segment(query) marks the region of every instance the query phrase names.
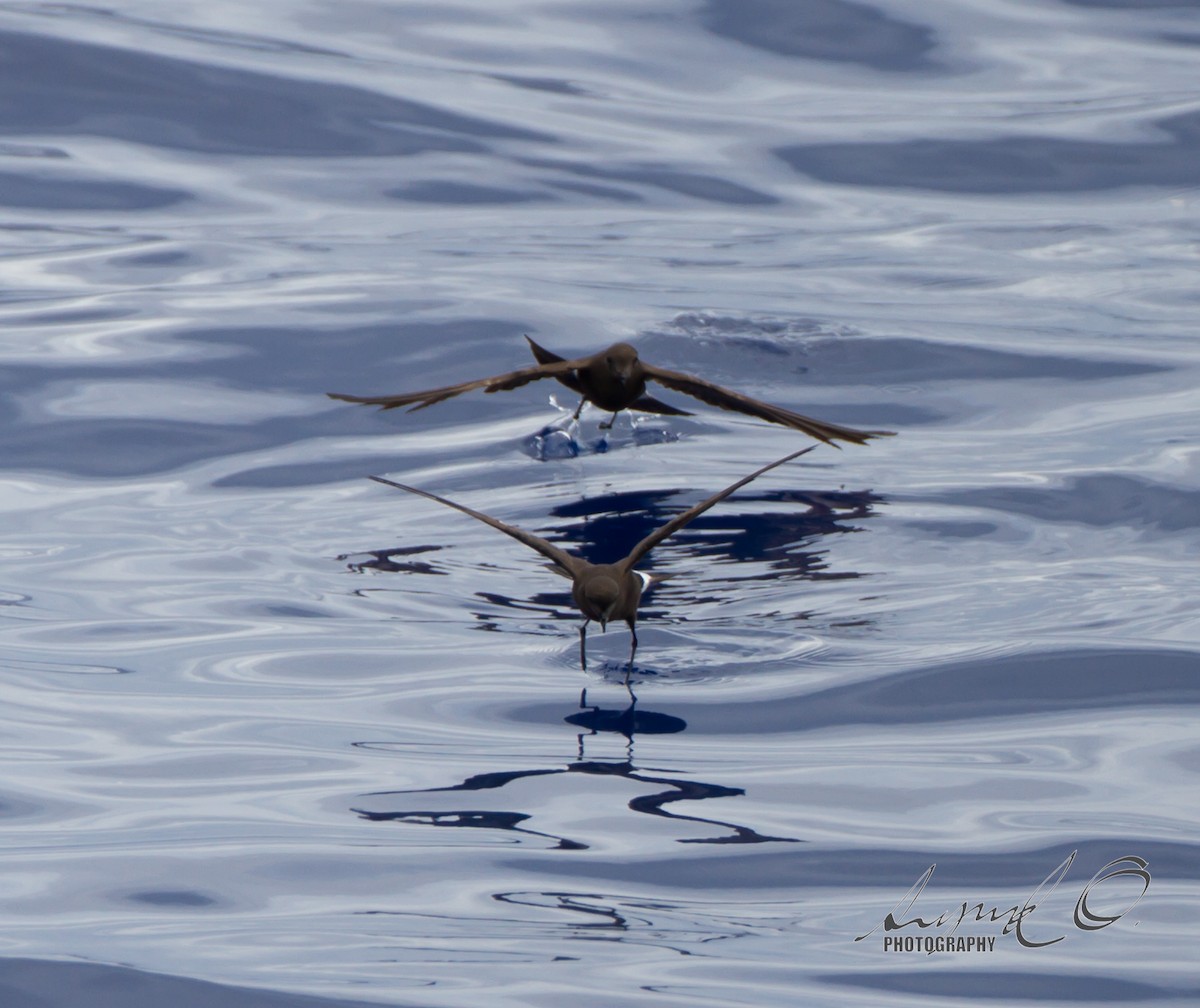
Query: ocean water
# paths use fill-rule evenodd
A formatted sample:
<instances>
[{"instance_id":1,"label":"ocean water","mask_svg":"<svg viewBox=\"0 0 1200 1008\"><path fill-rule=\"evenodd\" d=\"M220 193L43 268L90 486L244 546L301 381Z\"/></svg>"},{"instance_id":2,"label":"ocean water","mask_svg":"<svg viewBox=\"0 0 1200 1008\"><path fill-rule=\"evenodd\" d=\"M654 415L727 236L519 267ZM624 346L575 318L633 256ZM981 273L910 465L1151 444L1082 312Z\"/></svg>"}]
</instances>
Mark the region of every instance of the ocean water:
<instances>
[{"instance_id":1,"label":"ocean water","mask_svg":"<svg viewBox=\"0 0 1200 1008\"><path fill-rule=\"evenodd\" d=\"M1186 1003L1200 999L1194 944L1200 870L1199 392L1200 22L1187 0L537 2L116 2L111 5L0 2L0 523L0 907L0 1001L6 1008L400 1006L926 1006ZM547 381L493 396L475 392L408 415L333 402L324 392L396 393L505 372L530 363L523 333L568 357L628 339L650 360L837 423L899 432L865 446L821 447L745 487L650 554L645 569L672 576L645 600L628 689L626 628L591 629L584 672L570 596L531 551L461 514L364 479L380 473L485 510L598 561L614 558L672 515L805 442L801 435L661 391L691 417L622 417L608 434L590 410L572 439L562 428L572 395ZM971 952L922 944L971 937Z\"/></svg>"}]
</instances>

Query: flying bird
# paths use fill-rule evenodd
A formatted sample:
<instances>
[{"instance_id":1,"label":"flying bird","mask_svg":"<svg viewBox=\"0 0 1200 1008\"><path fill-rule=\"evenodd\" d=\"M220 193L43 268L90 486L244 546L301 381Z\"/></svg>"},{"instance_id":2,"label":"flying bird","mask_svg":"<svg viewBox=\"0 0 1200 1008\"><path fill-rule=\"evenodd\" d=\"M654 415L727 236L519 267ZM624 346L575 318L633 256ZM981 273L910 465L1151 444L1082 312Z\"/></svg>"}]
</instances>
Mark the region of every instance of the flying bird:
<instances>
[{"instance_id":1,"label":"flying bird","mask_svg":"<svg viewBox=\"0 0 1200 1008\"><path fill-rule=\"evenodd\" d=\"M538 364L504 374L419 392L379 396L359 396L327 392L331 398L389 409L409 405L412 412L480 387L489 393L512 389L546 378L554 378L583 397L573 415L577 420L586 401L614 414L601 428L609 429L622 409L670 415L693 415L645 394L647 382L653 382L694 397L711 405L796 429L830 445L839 440L861 444L874 437L889 436L895 432L878 430L864 431L811 418L722 387L699 377L666 369L642 361L634 347L622 342L589 356L567 360L542 347L526 336Z\"/></svg>"},{"instance_id":2,"label":"flying bird","mask_svg":"<svg viewBox=\"0 0 1200 1008\"><path fill-rule=\"evenodd\" d=\"M612 564L593 564L568 552L540 537L463 505L420 489L373 475L369 479L433 500L462 512L516 539L552 561L550 570L572 581L572 598L584 617L580 630L580 667L586 670L586 630L590 621L597 620L604 631L609 621L624 620L631 632L630 672L638 644L635 627L639 602L643 592L656 580L655 576L635 570L635 566L650 550L735 491L768 471L812 450L811 446L790 454L757 470L681 513L637 543L624 559Z\"/></svg>"}]
</instances>

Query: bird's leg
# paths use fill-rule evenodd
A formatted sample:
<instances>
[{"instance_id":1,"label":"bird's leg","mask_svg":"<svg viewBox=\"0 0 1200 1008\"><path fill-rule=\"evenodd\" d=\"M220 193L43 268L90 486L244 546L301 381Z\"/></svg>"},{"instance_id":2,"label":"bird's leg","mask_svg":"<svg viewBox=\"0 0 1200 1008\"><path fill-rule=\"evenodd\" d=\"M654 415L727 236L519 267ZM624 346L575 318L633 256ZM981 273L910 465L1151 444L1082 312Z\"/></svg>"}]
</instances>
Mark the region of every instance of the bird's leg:
<instances>
[{"instance_id":1,"label":"bird's leg","mask_svg":"<svg viewBox=\"0 0 1200 1008\"><path fill-rule=\"evenodd\" d=\"M606 422L602 422L598 425L600 430L611 430L616 420L619 413L619 410L614 412L611 418Z\"/></svg>"},{"instance_id":2,"label":"bird's leg","mask_svg":"<svg viewBox=\"0 0 1200 1008\"><path fill-rule=\"evenodd\" d=\"M586 619L580 626L580 654L581 670L586 671L586 652L585 648L586 634L586 630L588 623Z\"/></svg>"},{"instance_id":3,"label":"bird's leg","mask_svg":"<svg viewBox=\"0 0 1200 1008\"><path fill-rule=\"evenodd\" d=\"M582 410L587 402L587 399L585 395L580 401L573 414L572 419L578 421L580 417Z\"/></svg>"}]
</instances>

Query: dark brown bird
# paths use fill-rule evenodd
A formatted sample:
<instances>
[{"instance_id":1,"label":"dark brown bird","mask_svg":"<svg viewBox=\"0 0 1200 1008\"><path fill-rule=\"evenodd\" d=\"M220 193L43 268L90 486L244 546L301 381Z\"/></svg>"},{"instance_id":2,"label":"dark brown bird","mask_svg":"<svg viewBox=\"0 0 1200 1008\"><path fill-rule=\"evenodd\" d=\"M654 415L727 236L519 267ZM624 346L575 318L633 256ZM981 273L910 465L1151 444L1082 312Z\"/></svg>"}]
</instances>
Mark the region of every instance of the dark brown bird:
<instances>
[{"instance_id":1,"label":"dark brown bird","mask_svg":"<svg viewBox=\"0 0 1200 1008\"><path fill-rule=\"evenodd\" d=\"M602 428L610 427L621 409L672 415L692 415L646 395L646 384L650 380L725 410L735 411L796 429L830 445L839 440L861 444L873 437L890 436L895 432L876 430L864 431L822 421L735 392L694 376L654 366L640 360L636 349L627 343L617 343L594 355L567 360L543 348L526 336L538 365L500 375L424 391L390 396L362 396L328 393L331 398L389 409L406 405L416 410L481 387L488 393L516 388L537 380L554 378L583 397L573 416L577 420L584 404L589 401L614 415Z\"/></svg>"},{"instance_id":2,"label":"dark brown bird","mask_svg":"<svg viewBox=\"0 0 1200 1008\"><path fill-rule=\"evenodd\" d=\"M370 476L372 480L428 498L467 514L523 543L552 561L551 570L572 580L572 598L585 618L580 630L580 667L586 669L586 627L591 620L597 620L604 631L609 621L620 619L626 622L631 632L632 642L629 661L631 670L637 646L635 625L638 605L643 591L653 583L654 577L634 569L634 565L655 546L685 526L698 516L740 488L766 472L812 450L812 446L790 454L759 469L683 512L641 540L624 559L612 564L592 564L535 535L485 514L431 493L377 476Z\"/></svg>"}]
</instances>

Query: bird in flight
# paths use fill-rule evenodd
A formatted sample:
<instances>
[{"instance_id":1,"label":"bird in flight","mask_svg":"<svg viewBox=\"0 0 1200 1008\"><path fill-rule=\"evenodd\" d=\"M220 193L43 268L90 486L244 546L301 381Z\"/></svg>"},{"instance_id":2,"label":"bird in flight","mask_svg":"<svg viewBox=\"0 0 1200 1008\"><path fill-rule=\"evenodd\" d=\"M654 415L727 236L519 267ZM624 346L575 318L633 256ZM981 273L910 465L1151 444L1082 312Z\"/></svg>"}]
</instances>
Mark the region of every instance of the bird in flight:
<instances>
[{"instance_id":1,"label":"bird in flight","mask_svg":"<svg viewBox=\"0 0 1200 1008\"><path fill-rule=\"evenodd\" d=\"M389 409L407 405L415 411L480 387L489 393L512 389L546 378L554 378L583 397L573 415L577 420L586 401L614 414L601 428L609 429L622 408L669 415L692 415L645 394L647 382L653 382L694 397L711 405L796 429L830 445L839 440L861 444L871 438L892 435L891 431L856 429L815 419L750 397L692 375L665 369L642 361L634 347L622 342L589 356L565 360L526 337L539 364L500 375L418 392L369 397L327 392L331 398Z\"/></svg>"},{"instance_id":2,"label":"bird in flight","mask_svg":"<svg viewBox=\"0 0 1200 1008\"><path fill-rule=\"evenodd\" d=\"M552 561L549 569L572 581L572 598L584 617L580 630L580 667L586 670L586 629L591 620L599 621L603 632L610 621L625 620L631 634L631 649L626 681L631 670L638 643L635 629L638 605L643 592L656 580L654 576L635 570L635 565L653 548L732 493L768 471L812 450L812 445L762 467L676 516L636 544L625 558L610 564L593 564L568 552L540 537L468 507L426 491L373 475L372 480L433 500L464 513L516 539Z\"/></svg>"}]
</instances>

